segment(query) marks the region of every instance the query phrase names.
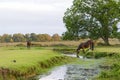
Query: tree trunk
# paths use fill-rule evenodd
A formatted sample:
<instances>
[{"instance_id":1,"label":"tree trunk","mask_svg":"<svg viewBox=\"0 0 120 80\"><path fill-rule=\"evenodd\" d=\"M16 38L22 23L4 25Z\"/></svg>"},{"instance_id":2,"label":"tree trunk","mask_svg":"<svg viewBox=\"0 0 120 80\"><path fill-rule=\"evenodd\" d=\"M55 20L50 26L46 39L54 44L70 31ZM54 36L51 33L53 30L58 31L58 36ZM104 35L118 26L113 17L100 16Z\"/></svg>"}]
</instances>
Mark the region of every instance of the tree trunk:
<instances>
[{"instance_id":1,"label":"tree trunk","mask_svg":"<svg viewBox=\"0 0 120 80\"><path fill-rule=\"evenodd\" d=\"M104 41L106 45L110 45L109 40L108 38L103 38L103 42Z\"/></svg>"}]
</instances>

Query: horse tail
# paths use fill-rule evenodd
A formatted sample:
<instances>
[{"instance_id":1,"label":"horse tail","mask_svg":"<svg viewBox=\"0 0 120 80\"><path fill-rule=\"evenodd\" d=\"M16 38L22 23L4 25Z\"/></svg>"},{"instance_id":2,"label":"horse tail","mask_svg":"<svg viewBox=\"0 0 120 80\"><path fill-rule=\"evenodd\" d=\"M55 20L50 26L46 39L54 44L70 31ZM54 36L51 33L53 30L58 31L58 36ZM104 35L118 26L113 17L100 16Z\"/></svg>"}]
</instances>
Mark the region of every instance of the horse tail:
<instances>
[{"instance_id":1,"label":"horse tail","mask_svg":"<svg viewBox=\"0 0 120 80\"><path fill-rule=\"evenodd\" d=\"M94 50L94 42L92 42L91 45L91 50Z\"/></svg>"}]
</instances>

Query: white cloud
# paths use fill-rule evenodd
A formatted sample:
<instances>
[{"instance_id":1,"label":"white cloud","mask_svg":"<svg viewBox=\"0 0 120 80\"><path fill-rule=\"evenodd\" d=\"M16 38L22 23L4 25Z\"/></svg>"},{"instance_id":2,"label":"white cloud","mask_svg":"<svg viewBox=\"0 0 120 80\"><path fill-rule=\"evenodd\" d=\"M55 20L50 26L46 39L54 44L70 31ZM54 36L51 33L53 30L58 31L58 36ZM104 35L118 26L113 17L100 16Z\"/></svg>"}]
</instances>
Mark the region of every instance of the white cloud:
<instances>
[{"instance_id":1,"label":"white cloud","mask_svg":"<svg viewBox=\"0 0 120 80\"><path fill-rule=\"evenodd\" d=\"M2 0L0 3L0 8L3 9L12 9L19 10L23 10L27 11L25 10L32 11L50 11L62 9L65 10L68 6L69 8L72 2L72 0L66 1L68 0L64 1L66 0L48 0L50 1L46 0L7 0L3 2Z\"/></svg>"},{"instance_id":2,"label":"white cloud","mask_svg":"<svg viewBox=\"0 0 120 80\"><path fill-rule=\"evenodd\" d=\"M27 11L53 11L55 8L53 6L44 4L37 4L29 3L25 3L11 2L2 2L4 3L0 3L0 8L3 9L9 9L14 10Z\"/></svg>"},{"instance_id":3,"label":"white cloud","mask_svg":"<svg viewBox=\"0 0 120 80\"><path fill-rule=\"evenodd\" d=\"M0 0L0 30L0 34L9 33L14 33L18 32L27 33L29 32L30 33L34 32L39 33L47 33L47 32L51 34L56 33L62 34L66 29L65 28L62 19L66 10L66 8L70 7L72 4L72 0Z\"/></svg>"}]
</instances>

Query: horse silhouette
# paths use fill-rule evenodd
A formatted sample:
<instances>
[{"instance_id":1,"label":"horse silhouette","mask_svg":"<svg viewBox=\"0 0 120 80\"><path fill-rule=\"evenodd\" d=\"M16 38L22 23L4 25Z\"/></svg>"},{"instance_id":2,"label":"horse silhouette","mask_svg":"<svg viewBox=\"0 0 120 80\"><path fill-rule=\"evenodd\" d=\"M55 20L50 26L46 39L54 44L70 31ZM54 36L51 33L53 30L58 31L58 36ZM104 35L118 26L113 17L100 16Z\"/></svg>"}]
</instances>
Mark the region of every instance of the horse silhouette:
<instances>
[{"instance_id":1,"label":"horse silhouette","mask_svg":"<svg viewBox=\"0 0 120 80\"><path fill-rule=\"evenodd\" d=\"M31 42L29 41L27 41L27 47L29 50L31 46Z\"/></svg>"},{"instance_id":2,"label":"horse silhouette","mask_svg":"<svg viewBox=\"0 0 120 80\"><path fill-rule=\"evenodd\" d=\"M93 51L94 49L94 42L91 40L89 40L85 42L80 44L77 49L76 52L77 52L76 56L79 57L79 53L82 48L83 52L84 54L85 52L85 50L83 49L89 48L87 51L90 49Z\"/></svg>"}]
</instances>

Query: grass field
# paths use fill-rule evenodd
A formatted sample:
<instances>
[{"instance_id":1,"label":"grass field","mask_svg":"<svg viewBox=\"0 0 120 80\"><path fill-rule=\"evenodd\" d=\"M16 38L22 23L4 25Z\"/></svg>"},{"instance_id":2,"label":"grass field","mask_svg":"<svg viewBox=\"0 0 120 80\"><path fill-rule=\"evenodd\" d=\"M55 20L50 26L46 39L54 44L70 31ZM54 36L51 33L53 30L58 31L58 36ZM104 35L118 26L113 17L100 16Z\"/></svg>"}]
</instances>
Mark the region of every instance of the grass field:
<instances>
[{"instance_id":1,"label":"grass field","mask_svg":"<svg viewBox=\"0 0 120 80\"><path fill-rule=\"evenodd\" d=\"M54 64L59 64L63 62L63 63L68 61L69 59L70 58L66 58L62 55L57 52L51 50L51 48L47 48L35 47L30 48L32 49L28 49L25 47L14 47L10 46L12 47L1 47L0 50L0 67L1 67L0 71L0 75L2 75L1 71L5 74L3 75L9 75L9 74L16 77L19 77L24 75L27 76L43 72L46 70L44 69L51 68L49 67L56 65ZM4 72L6 71L5 70L9 71L8 74ZM9 76L5 76L7 77Z\"/></svg>"},{"instance_id":2,"label":"grass field","mask_svg":"<svg viewBox=\"0 0 120 80\"><path fill-rule=\"evenodd\" d=\"M67 50L71 49L74 52L80 42L79 41L77 42L73 41L67 42L68 41L64 42L49 42L39 43L40 44L36 46L38 47L32 46L31 49L27 49L25 43L2 43L0 46L3 46L1 47L0 48L0 65L1 69L0 73L1 75L2 68L7 69L9 69L11 72L9 72L10 74L13 73L14 76L18 75L17 76L19 77L24 75L26 76L30 74L30 75L43 72L44 68L49 68L49 66L54 66L54 63L65 62L65 63L69 61L67 56L67 59L63 57L60 53L52 50L52 49L56 48L57 49ZM114 73L116 72L112 70L103 72L103 73L100 74L103 75L99 77L99 80L103 80L101 79L107 80L112 76L113 76L113 80L117 77L116 76L120 78L118 75L120 70L120 64L119 60L120 56L116 57L106 57L105 61L102 63L105 65L109 65L114 66L116 63L118 68L117 69L118 71L115 76ZM103 46L95 45L95 48L94 53L104 53L104 52L108 54L111 53L120 54L120 47L119 45L109 46ZM82 60L80 63L77 59L77 63L76 61L75 64L79 63L82 64ZM9 77L14 79L12 80L15 80L16 79L10 76L6 76ZM85 63L83 64L90 64L88 63L92 61L90 61ZM104 74L108 74L109 73L110 75L103 76ZM70 62L75 60L71 59L70 58ZM37 43L33 43L36 44L38 44ZM61 60L64 59L64 61ZM0 78L1 80L3 79L1 78ZM93 60L92 62L94 62ZM6 75L6 73L4 74ZM47 44L48 43L50 44Z\"/></svg>"},{"instance_id":3,"label":"grass field","mask_svg":"<svg viewBox=\"0 0 120 80\"><path fill-rule=\"evenodd\" d=\"M22 71L21 67L28 67L32 65L34 65L32 66L36 65L36 63L43 60L43 61L51 57L57 56L60 54L57 54L54 52L50 50L38 49L30 49L30 50L23 48L17 49L19 48L11 48L7 47L9 48L1 48L0 51L0 66L7 68L12 68L21 69ZM13 62L13 60L16 60L16 62Z\"/></svg>"}]
</instances>

